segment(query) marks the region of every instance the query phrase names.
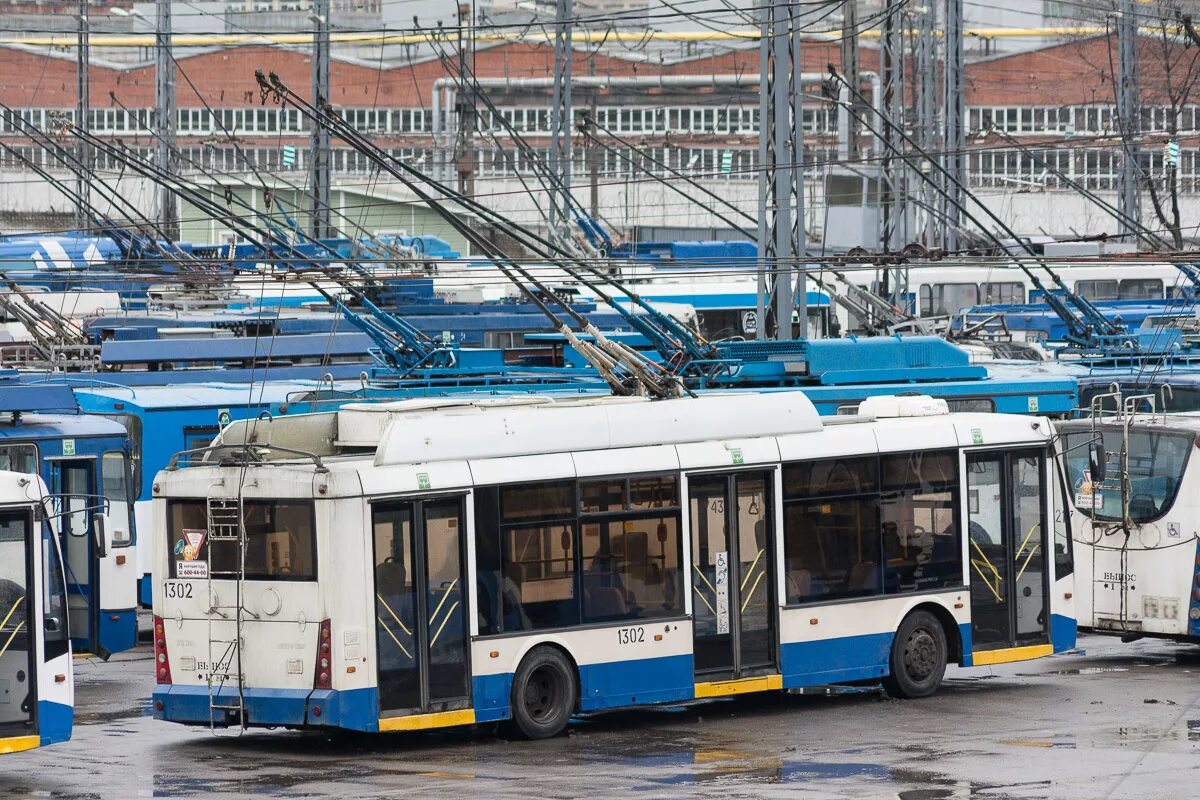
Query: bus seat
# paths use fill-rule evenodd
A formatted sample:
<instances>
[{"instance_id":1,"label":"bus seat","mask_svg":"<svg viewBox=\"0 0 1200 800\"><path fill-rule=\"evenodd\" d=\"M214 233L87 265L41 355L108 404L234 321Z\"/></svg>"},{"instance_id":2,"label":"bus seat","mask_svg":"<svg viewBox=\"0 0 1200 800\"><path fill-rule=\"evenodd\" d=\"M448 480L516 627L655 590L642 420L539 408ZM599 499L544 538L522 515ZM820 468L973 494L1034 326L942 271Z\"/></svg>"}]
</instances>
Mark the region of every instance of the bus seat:
<instances>
[{"instance_id":1,"label":"bus seat","mask_svg":"<svg viewBox=\"0 0 1200 800\"><path fill-rule=\"evenodd\" d=\"M612 587L600 586L585 587L585 599L589 616L610 618L615 617L623 617L628 615L628 608L625 598L620 590Z\"/></svg>"},{"instance_id":2,"label":"bus seat","mask_svg":"<svg viewBox=\"0 0 1200 800\"><path fill-rule=\"evenodd\" d=\"M406 572L403 562L389 558L376 566L376 592L385 597L397 597L405 593Z\"/></svg>"},{"instance_id":3,"label":"bus seat","mask_svg":"<svg viewBox=\"0 0 1200 800\"><path fill-rule=\"evenodd\" d=\"M851 571L848 580L848 588L852 590L870 589L874 589L878 588L878 575L877 566L874 561L867 561L856 564Z\"/></svg>"},{"instance_id":4,"label":"bus seat","mask_svg":"<svg viewBox=\"0 0 1200 800\"><path fill-rule=\"evenodd\" d=\"M810 571L806 569L794 569L787 572L788 587L794 596L803 598L809 596L812 592L812 576Z\"/></svg>"}]
</instances>

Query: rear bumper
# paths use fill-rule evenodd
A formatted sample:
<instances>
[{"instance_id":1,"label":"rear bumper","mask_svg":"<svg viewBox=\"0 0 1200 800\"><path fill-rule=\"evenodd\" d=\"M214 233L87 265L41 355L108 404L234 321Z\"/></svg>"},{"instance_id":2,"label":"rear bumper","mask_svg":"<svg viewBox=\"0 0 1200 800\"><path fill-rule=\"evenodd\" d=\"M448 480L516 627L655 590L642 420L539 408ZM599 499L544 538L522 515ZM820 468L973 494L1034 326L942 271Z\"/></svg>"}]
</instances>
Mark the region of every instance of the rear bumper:
<instances>
[{"instance_id":1,"label":"rear bumper","mask_svg":"<svg viewBox=\"0 0 1200 800\"><path fill-rule=\"evenodd\" d=\"M351 691L268 689L247 688L242 692L247 727L330 727L364 731L378 731L378 709L376 691L364 689ZM153 713L155 718L185 724L226 726L238 723L237 714L211 708L209 690L205 686L159 685L153 693ZM239 703L237 691L227 687L217 693L212 705L235 706Z\"/></svg>"}]
</instances>

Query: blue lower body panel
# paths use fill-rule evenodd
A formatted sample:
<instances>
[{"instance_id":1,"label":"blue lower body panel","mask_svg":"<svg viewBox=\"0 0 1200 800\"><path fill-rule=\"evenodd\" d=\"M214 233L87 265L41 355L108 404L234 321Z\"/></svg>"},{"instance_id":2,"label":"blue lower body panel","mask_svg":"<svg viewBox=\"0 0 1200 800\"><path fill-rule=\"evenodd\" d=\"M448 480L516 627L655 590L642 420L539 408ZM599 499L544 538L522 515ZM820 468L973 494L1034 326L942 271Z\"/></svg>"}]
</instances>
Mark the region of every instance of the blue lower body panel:
<instances>
[{"instance_id":1,"label":"blue lower body panel","mask_svg":"<svg viewBox=\"0 0 1200 800\"><path fill-rule=\"evenodd\" d=\"M880 633L806 642L783 643L781 647L781 670L783 687L790 688L828 683L881 678L887 674L890 651L894 633Z\"/></svg>"},{"instance_id":2,"label":"blue lower body panel","mask_svg":"<svg viewBox=\"0 0 1200 800\"><path fill-rule=\"evenodd\" d=\"M151 608L153 604L153 584L151 576L148 574L138 580L138 601L139 605L145 608Z\"/></svg>"},{"instance_id":3,"label":"blue lower body panel","mask_svg":"<svg viewBox=\"0 0 1200 800\"><path fill-rule=\"evenodd\" d=\"M591 711L630 706L691 700L694 696L694 662L691 655L674 656L579 666L580 690L580 710ZM476 722L504 720L511 717L510 700L514 674L507 673L474 677L472 686Z\"/></svg>"},{"instance_id":4,"label":"blue lower body panel","mask_svg":"<svg viewBox=\"0 0 1200 800\"><path fill-rule=\"evenodd\" d=\"M38 730L41 746L70 741L73 725L73 708L67 705L46 701L38 701Z\"/></svg>"},{"instance_id":5,"label":"blue lower body panel","mask_svg":"<svg viewBox=\"0 0 1200 800\"><path fill-rule=\"evenodd\" d=\"M378 731L377 693L373 688L346 691L270 689L246 689L243 693L247 725L251 727L334 727L365 731ZM187 724L210 724L210 701L208 688L204 686L159 685L153 695L154 716L158 719ZM218 705L236 705L238 692L226 687L217 693ZM224 712L215 712L218 726L226 722Z\"/></svg>"},{"instance_id":6,"label":"blue lower body panel","mask_svg":"<svg viewBox=\"0 0 1200 800\"><path fill-rule=\"evenodd\" d=\"M691 655L674 656L580 666L580 706L582 711L588 711L636 705L669 702L691 699L694 695L694 661Z\"/></svg>"},{"instance_id":7,"label":"blue lower body panel","mask_svg":"<svg viewBox=\"0 0 1200 800\"><path fill-rule=\"evenodd\" d=\"M100 646L113 653L121 652L134 648L137 644L138 631L137 626L137 614L136 609L113 610L101 609L99 616L99 640Z\"/></svg>"}]
</instances>

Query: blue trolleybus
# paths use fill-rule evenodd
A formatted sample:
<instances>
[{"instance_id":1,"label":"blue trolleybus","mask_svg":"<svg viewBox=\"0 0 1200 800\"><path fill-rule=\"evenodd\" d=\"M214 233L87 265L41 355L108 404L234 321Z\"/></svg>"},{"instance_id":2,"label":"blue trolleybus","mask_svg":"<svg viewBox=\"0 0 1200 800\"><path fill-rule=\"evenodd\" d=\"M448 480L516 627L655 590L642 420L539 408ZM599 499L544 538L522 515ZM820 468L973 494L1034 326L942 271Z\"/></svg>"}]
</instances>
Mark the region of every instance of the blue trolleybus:
<instances>
[{"instance_id":1,"label":"blue trolleybus","mask_svg":"<svg viewBox=\"0 0 1200 800\"><path fill-rule=\"evenodd\" d=\"M45 484L35 476L0 470L0 680L5 694L0 706L0 754L14 753L69 740L73 722L72 657L68 631L67 592L58 539L53 530L59 521L50 510Z\"/></svg>"},{"instance_id":2,"label":"blue trolleybus","mask_svg":"<svg viewBox=\"0 0 1200 800\"><path fill-rule=\"evenodd\" d=\"M947 664L987 665L1048 655L1075 646L1070 540L1047 419L980 413L949 414L944 401L923 397L868 398L854 415L823 419L802 392L649 400L625 398L465 398L348 406L333 412L234 422L205 450L184 454L155 478L153 508L156 717L185 724L396 731L511 719L529 738L555 735L579 712L844 682L879 681L896 697L922 697L937 690Z\"/></svg>"},{"instance_id":3,"label":"blue trolleybus","mask_svg":"<svg viewBox=\"0 0 1200 800\"><path fill-rule=\"evenodd\" d=\"M137 641L137 563L130 476L130 443L125 427L111 420L79 413L71 388L57 385L30 385L11 382L0 374L0 469L38 475L49 486L58 523L66 576L71 636L75 649L104 656L134 647Z\"/></svg>"}]
</instances>

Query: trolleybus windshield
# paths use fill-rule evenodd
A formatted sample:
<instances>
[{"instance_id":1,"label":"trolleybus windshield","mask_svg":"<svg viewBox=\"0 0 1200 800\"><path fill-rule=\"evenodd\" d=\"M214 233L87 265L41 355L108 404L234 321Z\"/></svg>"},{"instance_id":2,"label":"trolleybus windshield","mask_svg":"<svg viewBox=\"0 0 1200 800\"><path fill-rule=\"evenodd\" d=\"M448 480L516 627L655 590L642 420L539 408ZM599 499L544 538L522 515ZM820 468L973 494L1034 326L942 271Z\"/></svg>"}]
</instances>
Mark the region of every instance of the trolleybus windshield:
<instances>
[{"instance_id":1,"label":"trolleybus windshield","mask_svg":"<svg viewBox=\"0 0 1200 800\"><path fill-rule=\"evenodd\" d=\"M1192 446L1193 435L1148 429L1134 429L1129 432L1127 452L1128 470L1128 514L1132 522L1143 523L1157 519L1170 510L1177 494ZM1122 516L1122 492L1117 477L1109 474L1104 481L1096 481L1090 472L1088 460L1089 444L1094 434L1090 428L1066 432L1068 477L1075 507L1081 512L1097 520L1120 520ZM1118 428L1100 430L1105 451L1109 453L1122 453L1123 431Z\"/></svg>"}]
</instances>

